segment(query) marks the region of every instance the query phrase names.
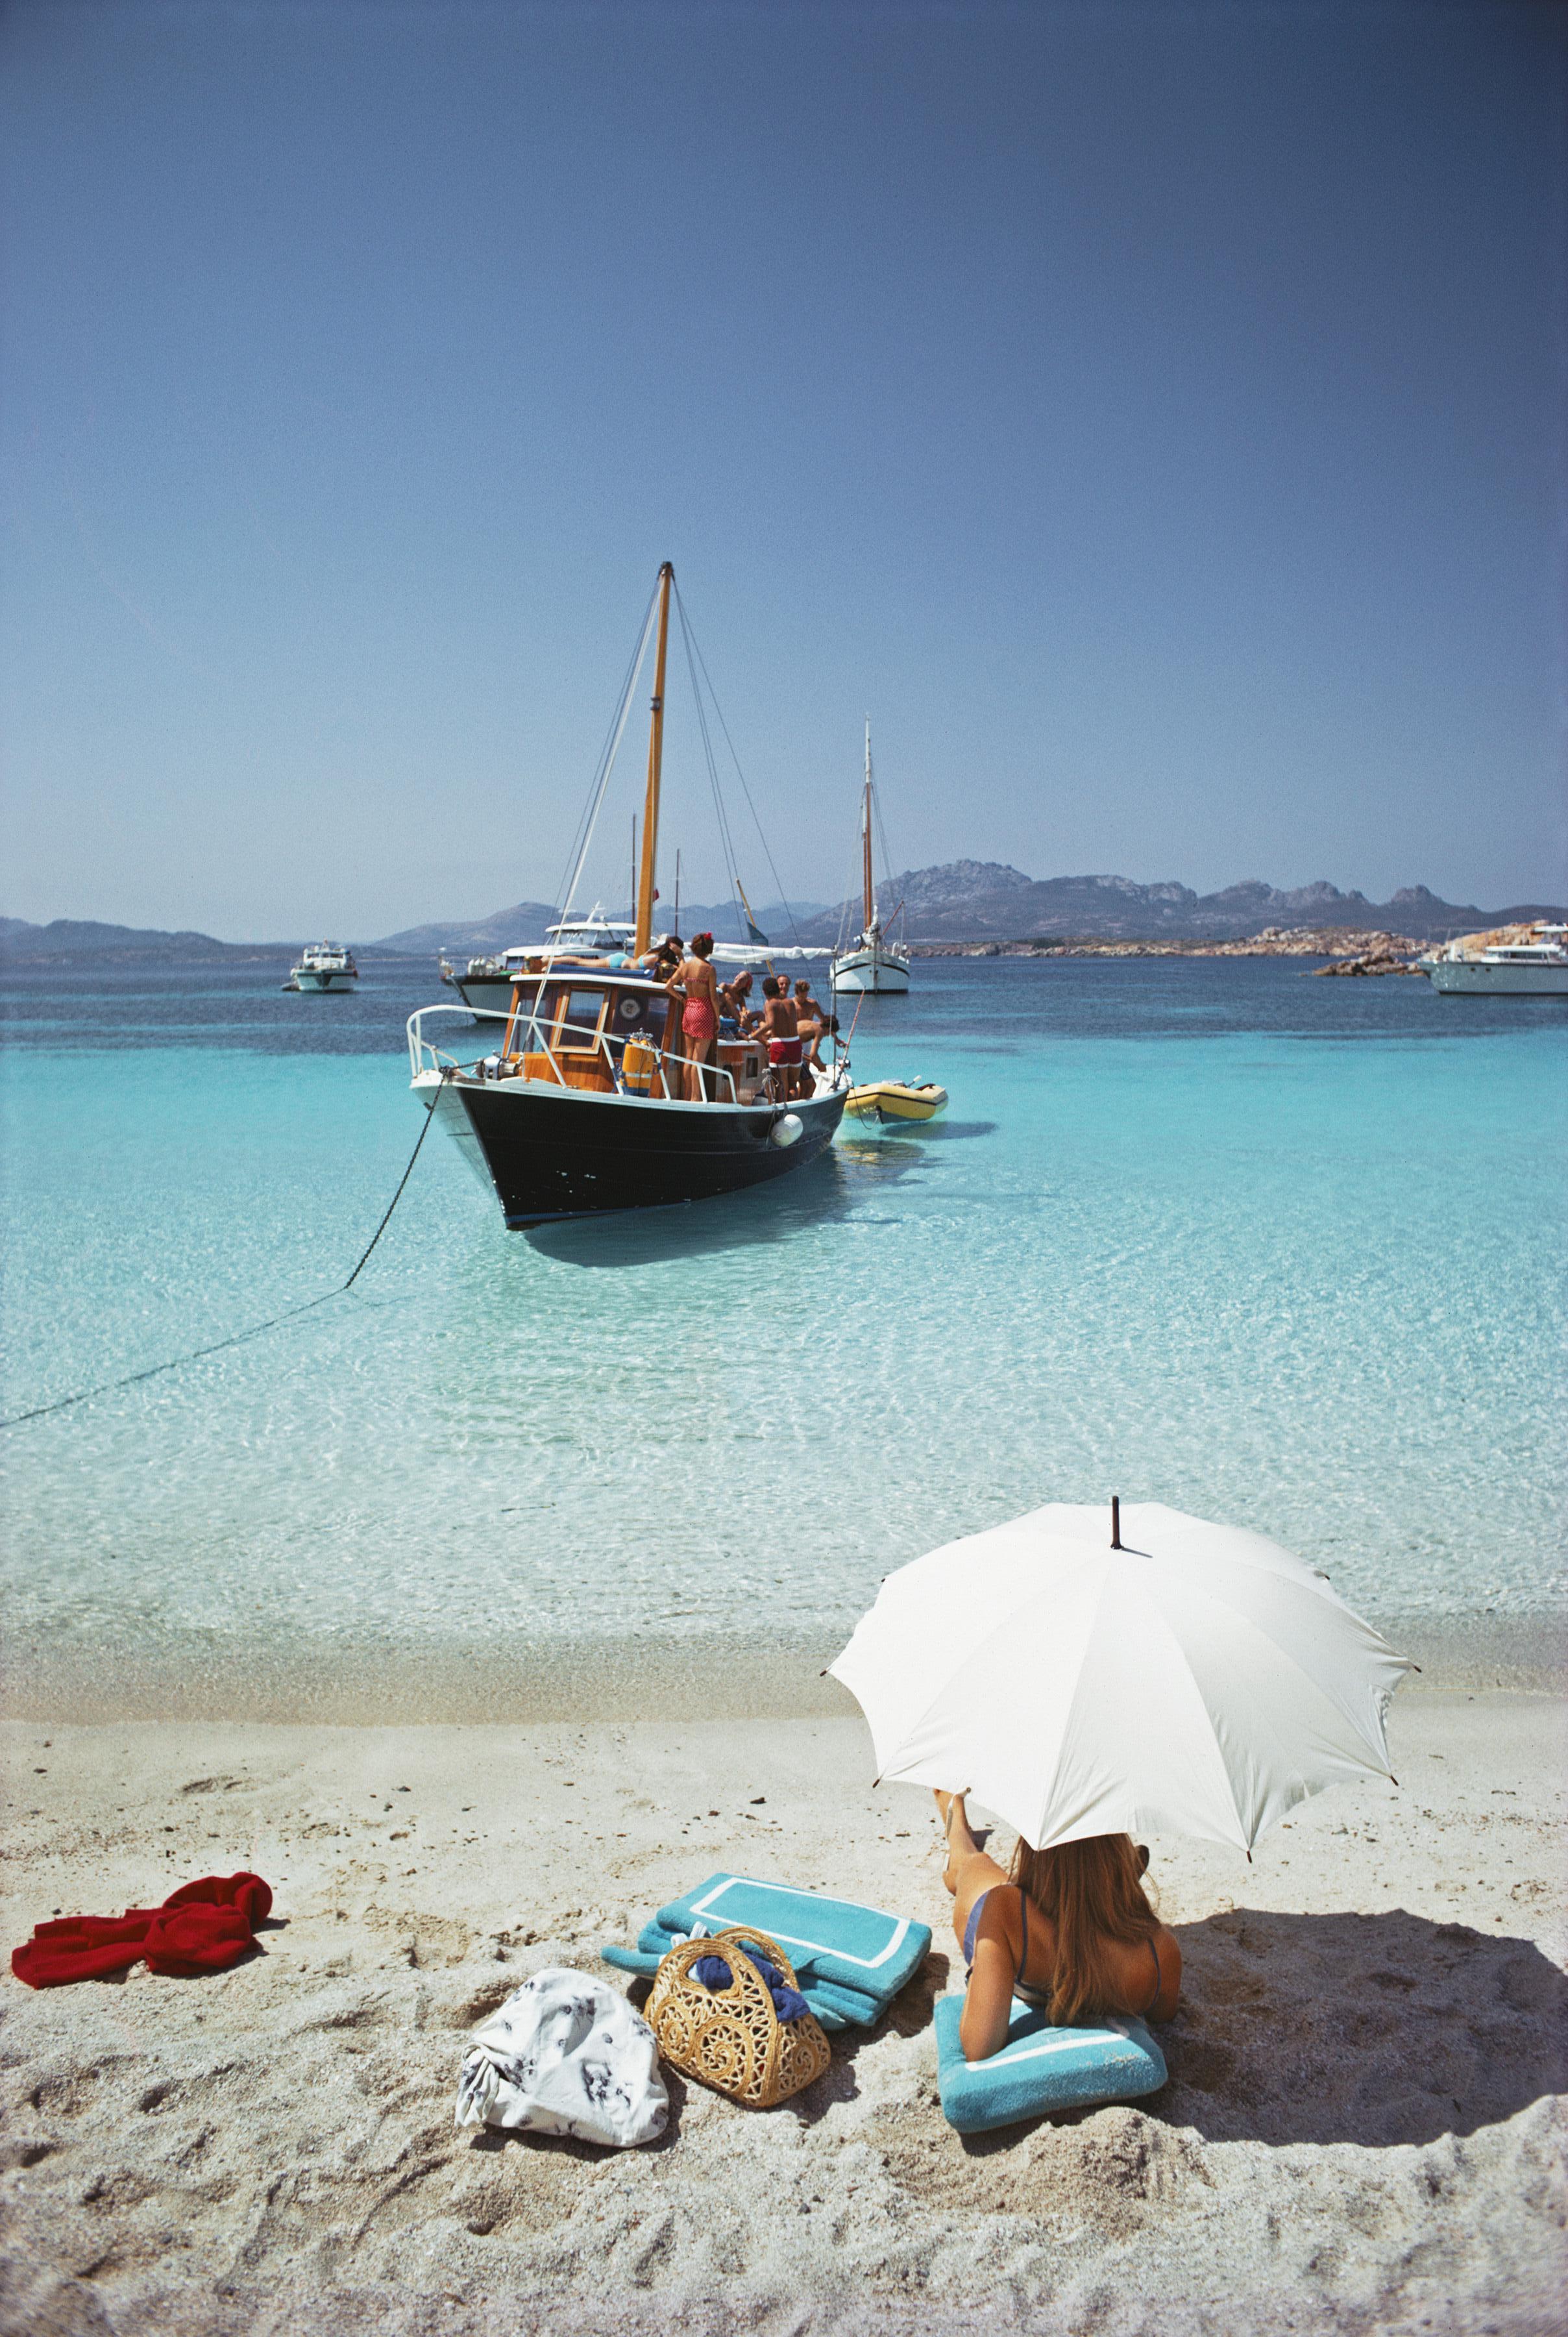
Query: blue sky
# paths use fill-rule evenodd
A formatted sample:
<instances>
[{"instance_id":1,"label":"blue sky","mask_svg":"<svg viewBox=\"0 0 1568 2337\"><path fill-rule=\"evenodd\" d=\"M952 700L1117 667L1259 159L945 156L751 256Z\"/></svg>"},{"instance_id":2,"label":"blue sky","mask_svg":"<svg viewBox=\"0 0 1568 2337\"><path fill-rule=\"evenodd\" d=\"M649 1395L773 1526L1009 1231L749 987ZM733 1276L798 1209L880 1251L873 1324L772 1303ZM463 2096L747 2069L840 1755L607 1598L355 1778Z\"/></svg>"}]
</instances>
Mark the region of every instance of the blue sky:
<instances>
[{"instance_id":1,"label":"blue sky","mask_svg":"<svg viewBox=\"0 0 1568 2337\"><path fill-rule=\"evenodd\" d=\"M202 927L233 936L375 933L552 894L658 560L672 557L784 880L801 895L834 898L851 882L862 717L872 712L893 859L1000 858L1038 875L1098 869L1212 887L1249 875L1388 889L1412 880L1485 904L1567 892L1563 620L1568 509L1568 15L1547 5L617 6L30 5L0 18L6 164L2 392L5 913ZM668 842L697 894L723 885L683 676L670 689ZM618 890L644 753L637 716L589 886ZM753 898L773 888L742 842Z\"/></svg>"}]
</instances>

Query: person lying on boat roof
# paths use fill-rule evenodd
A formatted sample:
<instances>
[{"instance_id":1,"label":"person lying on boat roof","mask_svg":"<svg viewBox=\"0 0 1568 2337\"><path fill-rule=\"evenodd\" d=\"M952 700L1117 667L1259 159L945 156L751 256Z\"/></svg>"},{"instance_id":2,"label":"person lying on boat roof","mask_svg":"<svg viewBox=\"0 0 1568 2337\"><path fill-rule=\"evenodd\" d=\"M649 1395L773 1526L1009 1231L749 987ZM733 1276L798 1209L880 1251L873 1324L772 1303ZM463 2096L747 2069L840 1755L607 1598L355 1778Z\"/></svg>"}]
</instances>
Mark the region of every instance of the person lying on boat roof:
<instances>
[{"instance_id":1,"label":"person lying on boat roof","mask_svg":"<svg viewBox=\"0 0 1568 2337\"><path fill-rule=\"evenodd\" d=\"M690 949L664 986L671 996L684 999L681 1024L682 1046L685 1061L684 1100L690 1102L710 1100L704 1069L716 1057L719 1026L719 997L716 973L710 962L715 943L711 932L695 934Z\"/></svg>"},{"instance_id":2,"label":"person lying on boat roof","mask_svg":"<svg viewBox=\"0 0 1568 2337\"><path fill-rule=\"evenodd\" d=\"M664 937L642 956L640 963L655 980L668 984L679 967L685 955L685 945L678 934L672 934Z\"/></svg>"}]
</instances>

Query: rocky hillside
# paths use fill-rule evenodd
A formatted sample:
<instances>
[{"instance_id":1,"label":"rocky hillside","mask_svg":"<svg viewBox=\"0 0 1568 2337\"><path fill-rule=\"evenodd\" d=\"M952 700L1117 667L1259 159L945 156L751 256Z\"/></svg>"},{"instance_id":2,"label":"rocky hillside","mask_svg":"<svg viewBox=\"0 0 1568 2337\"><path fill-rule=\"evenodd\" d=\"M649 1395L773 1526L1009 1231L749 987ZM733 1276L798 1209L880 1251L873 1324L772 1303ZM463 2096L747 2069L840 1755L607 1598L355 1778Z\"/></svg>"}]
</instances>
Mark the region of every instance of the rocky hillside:
<instances>
[{"instance_id":1,"label":"rocky hillside","mask_svg":"<svg viewBox=\"0 0 1568 2337\"><path fill-rule=\"evenodd\" d=\"M93 921L59 919L42 924L15 918L0 918L0 954L17 964L69 959L104 963L151 959L200 961L268 959L298 949L299 943L228 944L196 930L141 929Z\"/></svg>"},{"instance_id":2,"label":"rocky hillside","mask_svg":"<svg viewBox=\"0 0 1568 2337\"><path fill-rule=\"evenodd\" d=\"M1284 890L1253 879L1205 895L1176 882L1144 884L1110 874L1035 881L1007 865L965 860L897 875L878 889L885 914L902 900L911 939L951 942L1073 937L1110 940L1242 940L1266 926L1398 933L1423 941L1444 938L1473 928L1563 914L1541 904L1516 904L1492 912L1444 901L1421 885L1399 889L1388 903L1373 903L1359 891L1344 892L1325 881ZM803 940L832 941L839 931L841 911L832 910L802 929ZM847 913L858 923L858 902Z\"/></svg>"}]
</instances>

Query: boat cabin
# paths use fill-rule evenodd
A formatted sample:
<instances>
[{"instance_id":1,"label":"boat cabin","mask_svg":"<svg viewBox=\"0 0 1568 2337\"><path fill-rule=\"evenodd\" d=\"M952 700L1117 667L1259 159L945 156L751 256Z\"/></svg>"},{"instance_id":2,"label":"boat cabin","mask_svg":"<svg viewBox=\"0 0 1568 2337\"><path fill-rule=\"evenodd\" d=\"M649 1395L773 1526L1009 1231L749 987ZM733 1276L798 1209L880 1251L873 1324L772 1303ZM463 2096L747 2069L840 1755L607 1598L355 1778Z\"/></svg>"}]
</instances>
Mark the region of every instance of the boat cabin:
<instances>
[{"instance_id":1,"label":"boat cabin","mask_svg":"<svg viewBox=\"0 0 1568 2337\"><path fill-rule=\"evenodd\" d=\"M543 972L516 981L500 1051L489 1060L488 1077L503 1080L514 1078L593 1091L682 1100L686 1064L681 1031L682 1001L647 976L599 973L557 962ZM765 1043L756 1036L735 1039L719 1035L706 1080L709 1100L746 1105L757 1100L769 1073Z\"/></svg>"}]
</instances>

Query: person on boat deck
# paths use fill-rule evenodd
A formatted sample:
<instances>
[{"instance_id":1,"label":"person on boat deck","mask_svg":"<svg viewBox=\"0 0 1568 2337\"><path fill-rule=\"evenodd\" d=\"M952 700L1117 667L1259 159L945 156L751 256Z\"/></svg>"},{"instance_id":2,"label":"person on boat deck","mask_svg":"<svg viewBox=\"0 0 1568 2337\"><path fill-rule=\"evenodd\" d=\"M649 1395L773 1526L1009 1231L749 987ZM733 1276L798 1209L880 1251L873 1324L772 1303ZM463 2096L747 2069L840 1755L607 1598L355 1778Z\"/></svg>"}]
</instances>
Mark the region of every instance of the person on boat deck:
<instances>
[{"instance_id":1,"label":"person on boat deck","mask_svg":"<svg viewBox=\"0 0 1568 2337\"><path fill-rule=\"evenodd\" d=\"M735 1040L742 1036L742 1006L736 992L736 982L733 980L719 985L718 995L719 1019L719 1034L722 1039Z\"/></svg>"},{"instance_id":2,"label":"person on boat deck","mask_svg":"<svg viewBox=\"0 0 1568 2337\"><path fill-rule=\"evenodd\" d=\"M682 1031L685 1059L685 1100L690 1101L708 1100L703 1068L715 1055L718 1032L719 1008L717 983L710 960L715 940L711 933L698 933L674 976L664 984L671 995L683 995Z\"/></svg>"},{"instance_id":3,"label":"person on boat deck","mask_svg":"<svg viewBox=\"0 0 1568 2337\"><path fill-rule=\"evenodd\" d=\"M821 1015L813 1032L809 1041L810 1051L805 1057L803 1068L807 1073L817 1071L825 1071L828 1068L821 1053L822 1040L825 1037L836 1036L840 1029L839 1018L834 1014ZM803 1049L808 1044L805 1031L803 1025Z\"/></svg>"},{"instance_id":4,"label":"person on boat deck","mask_svg":"<svg viewBox=\"0 0 1568 2337\"><path fill-rule=\"evenodd\" d=\"M813 994L809 978L802 977L795 980L794 986L794 1000L802 1026L808 1022L821 1025L824 1020L824 1011Z\"/></svg>"},{"instance_id":5,"label":"person on boat deck","mask_svg":"<svg viewBox=\"0 0 1568 2337\"><path fill-rule=\"evenodd\" d=\"M959 2037L967 2061L982 2061L998 2051L1007 2039L1013 1997L1046 2011L1053 2025L1071 2025L1109 2014L1169 2020L1177 2008L1182 1971L1180 1946L1149 1903L1142 1880L1149 1854L1125 1833L1100 1834L1037 1851L1019 1839L1008 1872L983 1851L968 1824L964 1794L935 1794L949 1847L944 1883L954 1898L954 1927L967 1966L967 1989Z\"/></svg>"},{"instance_id":6,"label":"person on boat deck","mask_svg":"<svg viewBox=\"0 0 1568 2337\"><path fill-rule=\"evenodd\" d=\"M753 976L749 970L742 970L720 990L721 1013L727 1012L736 1024L735 1036L743 1036L760 1021L759 1013L748 1004L753 985Z\"/></svg>"},{"instance_id":7,"label":"person on boat deck","mask_svg":"<svg viewBox=\"0 0 1568 2337\"><path fill-rule=\"evenodd\" d=\"M823 1010L812 995L809 980L802 978L794 983L793 1002L796 1012L798 1033L802 1048L802 1093L811 1092L811 1068L822 1068L820 1044L825 1023Z\"/></svg>"},{"instance_id":8,"label":"person on boat deck","mask_svg":"<svg viewBox=\"0 0 1568 2337\"><path fill-rule=\"evenodd\" d=\"M770 1066L780 1100L792 1100L798 1095L802 1051L795 1008L784 977L769 974L762 983L765 1002L759 1028L767 1040Z\"/></svg>"}]
</instances>

